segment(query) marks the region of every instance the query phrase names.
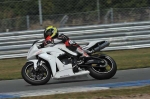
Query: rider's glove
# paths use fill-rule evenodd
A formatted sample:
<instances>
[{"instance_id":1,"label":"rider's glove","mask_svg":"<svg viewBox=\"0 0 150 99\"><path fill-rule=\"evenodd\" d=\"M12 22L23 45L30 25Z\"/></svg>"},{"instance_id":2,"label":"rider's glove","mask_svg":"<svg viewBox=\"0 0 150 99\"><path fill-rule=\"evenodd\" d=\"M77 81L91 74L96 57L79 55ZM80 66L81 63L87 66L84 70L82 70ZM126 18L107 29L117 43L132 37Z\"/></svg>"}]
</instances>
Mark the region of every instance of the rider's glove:
<instances>
[{"instance_id":1,"label":"rider's glove","mask_svg":"<svg viewBox=\"0 0 150 99\"><path fill-rule=\"evenodd\" d=\"M43 43L39 45L38 48L44 48L44 43Z\"/></svg>"},{"instance_id":2,"label":"rider's glove","mask_svg":"<svg viewBox=\"0 0 150 99\"><path fill-rule=\"evenodd\" d=\"M42 42L43 43L39 45L38 48L44 48L44 46L46 46L48 44L53 43L53 41L47 40L46 42L46 40Z\"/></svg>"}]
</instances>

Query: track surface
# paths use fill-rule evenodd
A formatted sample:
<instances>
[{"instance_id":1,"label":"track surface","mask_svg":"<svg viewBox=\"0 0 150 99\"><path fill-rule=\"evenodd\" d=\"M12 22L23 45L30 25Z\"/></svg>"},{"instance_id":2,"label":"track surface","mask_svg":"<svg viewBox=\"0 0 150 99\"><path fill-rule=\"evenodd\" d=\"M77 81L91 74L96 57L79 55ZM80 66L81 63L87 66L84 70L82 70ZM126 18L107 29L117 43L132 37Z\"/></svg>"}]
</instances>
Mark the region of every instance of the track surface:
<instances>
[{"instance_id":1,"label":"track surface","mask_svg":"<svg viewBox=\"0 0 150 99\"><path fill-rule=\"evenodd\" d=\"M150 80L150 68L142 68L144 69L139 69L123 70L117 71L116 75L113 78L105 80L99 80L93 79L93 78L89 76L84 78L83 77L81 78L77 78L73 80L69 79L71 80L51 80L45 85L38 86L34 86L30 85L27 83L22 79L16 80L12 80L0 81L0 93L16 92L23 91L35 90L50 89L52 90L58 88L76 87L77 87L89 85L105 84L112 83L127 82L132 81L149 80Z\"/></svg>"}]
</instances>

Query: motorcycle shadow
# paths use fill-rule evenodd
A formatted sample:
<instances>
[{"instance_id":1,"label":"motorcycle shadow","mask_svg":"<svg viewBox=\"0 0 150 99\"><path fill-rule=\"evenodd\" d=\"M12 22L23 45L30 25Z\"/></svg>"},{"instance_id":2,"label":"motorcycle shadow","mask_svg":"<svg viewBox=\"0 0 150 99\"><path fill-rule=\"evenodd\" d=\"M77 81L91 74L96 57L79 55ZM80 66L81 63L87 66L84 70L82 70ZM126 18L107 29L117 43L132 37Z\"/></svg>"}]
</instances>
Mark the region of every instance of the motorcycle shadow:
<instances>
[{"instance_id":1,"label":"motorcycle shadow","mask_svg":"<svg viewBox=\"0 0 150 99\"><path fill-rule=\"evenodd\" d=\"M51 85L64 84L68 84L69 83L70 84L75 83L79 83L83 82L81 83L86 82L91 82L95 81L93 82L97 81L101 81L101 82L109 80L107 81L111 80L116 79L119 79L116 77L112 77L114 78L108 79L98 80L93 78L89 78L85 79L87 78L81 79L82 78L72 79L67 79L69 78L64 79L54 80L55 79L50 80L47 84L41 85L26 85L29 86L38 86Z\"/></svg>"},{"instance_id":2,"label":"motorcycle shadow","mask_svg":"<svg viewBox=\"0 0 150 99\"><path fill-rule=\"evenodd\" d=\"M66 80L56 80L50 81L45 85L56 84L60 84L65 83L63 84L67 83L65 84L69 83L73 83L84 82L89 82L93 81L91 82L96 81L103 81L110 80L117 79L117 77L112 77L114 78L108 79L98 80L93 78L89 79L80 79Z\"/></svg>"}]
</instances>

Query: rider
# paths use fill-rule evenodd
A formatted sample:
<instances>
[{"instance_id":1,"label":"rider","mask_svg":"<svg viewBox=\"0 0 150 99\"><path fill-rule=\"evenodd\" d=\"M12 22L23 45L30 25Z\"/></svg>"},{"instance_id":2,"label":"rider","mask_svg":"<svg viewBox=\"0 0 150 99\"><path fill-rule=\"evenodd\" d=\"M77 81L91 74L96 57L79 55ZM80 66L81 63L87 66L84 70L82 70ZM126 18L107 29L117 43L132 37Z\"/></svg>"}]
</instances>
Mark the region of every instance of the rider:
<instances>
[{"instance_id":1,"label":"rider","mask_svg":"<svg viewBox=\"0 0 150 99\"><path fill-rule=\"evenodd\" d=\"M63 34L61 34L59 35L58 29L56 27L52 26L47 26L49 27L45 28L44 33L44 39L45 39L43 44L40 46L43 47L50 43L55 43L54 40L55 39L57 38L58 39L62 41L66 46L69 50L74 51L80 54L84 57L89 57L89 55L84 51L83 50L78 44L71 40L70 39L69 37ZM77 62L76 62L72 65L74 65L73 68L74 66L77 70L78 66L77 68Z\"/></svg>"}]
</instances>

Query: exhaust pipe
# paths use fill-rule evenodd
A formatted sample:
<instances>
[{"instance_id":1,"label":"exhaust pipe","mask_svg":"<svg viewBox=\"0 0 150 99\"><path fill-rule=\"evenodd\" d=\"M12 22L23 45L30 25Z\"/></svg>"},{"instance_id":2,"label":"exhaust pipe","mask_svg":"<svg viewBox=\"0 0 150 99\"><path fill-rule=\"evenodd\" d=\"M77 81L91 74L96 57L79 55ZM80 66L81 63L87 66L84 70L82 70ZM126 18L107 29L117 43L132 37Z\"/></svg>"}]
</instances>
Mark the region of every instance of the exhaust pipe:
<instances>
[{"instance_id":1,"label":"exhaust pipe","mask_svg":"<svg viewBox=\"0 0 150 99\"><path fill-rule=\"evenodd\" d=\"M108 41L104 41L104 43L103 43L97 47L95 49L94 47L94 52L99 51L104 48L108 46L109 46L110 43Z\"/></svg>"}]
</instances>

